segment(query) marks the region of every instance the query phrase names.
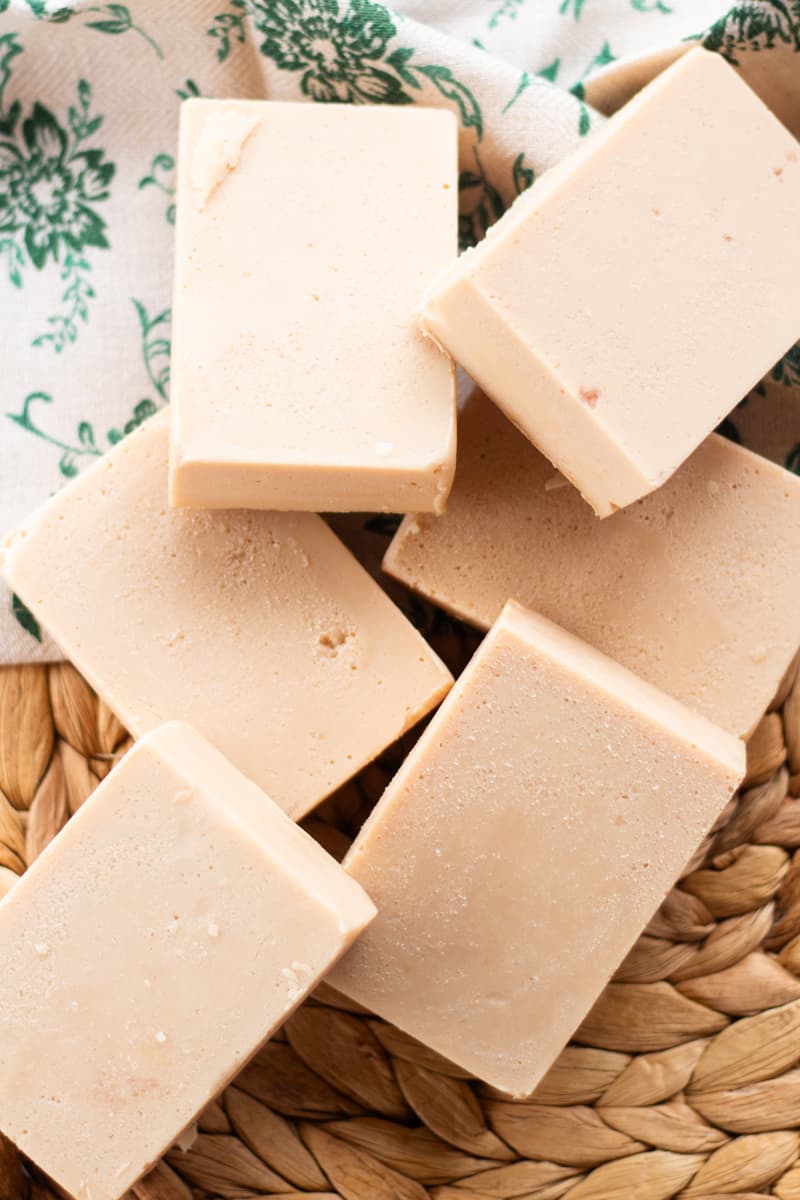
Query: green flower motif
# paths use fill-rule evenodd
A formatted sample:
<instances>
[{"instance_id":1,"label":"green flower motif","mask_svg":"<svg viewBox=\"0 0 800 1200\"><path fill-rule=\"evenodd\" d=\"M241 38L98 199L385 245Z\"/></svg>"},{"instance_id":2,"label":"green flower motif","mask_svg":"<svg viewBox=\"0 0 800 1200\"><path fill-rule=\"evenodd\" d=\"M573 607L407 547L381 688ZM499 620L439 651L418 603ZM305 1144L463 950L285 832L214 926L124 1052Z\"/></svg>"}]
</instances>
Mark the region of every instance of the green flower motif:
<instances>
[{"instance_id":1,"label":"green flower motif","mask_svg":"<svg viewBox=\"0 0 800 1200\"><path fill-rule=\"evenodd\" d=\"M255 0L252 10L255 26L264 39L260 48L280 69L303 72L300 84L303 94L317 101L357 103L409 103L413 100L404 90L397 75L381 69L377 64L385 57L388 41L397 33L390 14L383 5L367 0L352 0L342 14L338 0Z\"/></svg>"},{"instance_id":2,"label":"green flower motif","mask_svg":"<svg viewBox=\"0 0 800 1200\"><path fill-rule=\"evenodd\" d=\"M96 294L89 281L91 266L87 248L107 248L106 223L94 206L107 199L116 165L106 160L104 150L84 146L102 126L103 116L91 114L92 90L86 79L78 82L76 104L69 106L63 126L46 106L37 101L21 124L22 106L18 100L6 106L5 93L11 77L11 62L20 49L16 42L0 39L0 269L14 288L23 288L25 268L31 266L40 271L58 262L62 284L61 310L47 318L47 329L32 341L34 347L48 347L59 354L77 339L80 325L89 321L89 302Z\"/></svg>"},{"instance_id":3,"label":"green flower motif","mask_svg":"<svg viewBox=\"0 0 800 1200\"><path fill-rule=\"evenodd\" d=\"M37 102L28 118L22 122L20 141L0 140L0 234L21 236L29 261L39 270L45 267L49 258L58 261L62 248L78 252L87 246L106 247L105 223L92 205L108 197L108 186L114 174L114 164L105 161L102 150L76 150L69 137L47 108Z\"/></svg>"},{"instance_id":4,"label":"green flower motif","mask_svg":"<svg viewBox=\"0 0 800 1200\"><path fill-rule=\"evenodd\" d=\"M250 25L264 38L259 47L262 54L284 71L300 73L299 90L313 100L328 102L408 104L423 99L425 92L433 89L457 111L464 128L473 128L478 142L484 134L481 107L471 90L445 65L413 62L414 48L399 46L388 53L390 41L397 35L394 20L388 8L369 0L291 0L230 0L229 10L216 15L207 34L217 41L217 60L225 62L236 44L244 44Z\"/></svg>"}]
</instances>

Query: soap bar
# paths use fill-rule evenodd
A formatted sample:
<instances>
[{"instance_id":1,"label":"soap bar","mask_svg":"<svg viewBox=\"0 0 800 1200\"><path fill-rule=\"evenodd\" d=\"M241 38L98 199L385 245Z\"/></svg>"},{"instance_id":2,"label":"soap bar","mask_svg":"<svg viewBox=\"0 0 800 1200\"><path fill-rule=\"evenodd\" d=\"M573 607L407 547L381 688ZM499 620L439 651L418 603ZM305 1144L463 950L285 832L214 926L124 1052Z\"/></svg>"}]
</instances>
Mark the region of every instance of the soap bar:
<instances>
[{"instance_id":1,"label":"soap bar","mask_svg":"<svg viewBox=\"0 0 800 1200\"><path fill-rule=\"evenodd\" d=\"M470 623L488 629L510 596L549 617L729 731L744 736L759 722L800 642L800 613L796 582L785 563L800 561L800 478L736 444L712 434L662 489L600 522L576 492L484 396L474 392L460 420L458 469L447 511L441 518L406 518L390 547L383 564L392 575Z\"/></svg>"},{"instance_id":2,"label":"soap bar","mask_svg":"<svg viewBox=\"0 0 800 1200\"><path fill-rule=\"evenodd\" d=\"M5 578L135 737L170 719L187 720L297 820L435 706L452 682L448 672L417 632L317 515L299 513L177 511L167 504L168 413L156 415L40 508L23 528L8 538L4 567Z\"/></svg>"},{"instance_id":3,"label":"soap bar","mask_svg":"<svg viewBox=\"0 0 800 1200\"><path fill-rule=\"evenodd\" d=\"M334 986L486 1082L515 1095L529 1094L560 1052L732 793L744 773L744 745L555 625L511 601L366 822L343 865L378 905L378 918L328 977Z\"/></svg>"},{"instance_id":4,"label":"soap bar","mask_svg":"<svg viewBox=\"0 0 800 1200\"><path fill-rule=\"evenodd\" d=\"M0 1129L45 1172L78 1200L116 1200L147 1170L291 1012L375 914L367 896L315 842L190 726L171 722L138 742L16 885L0 907Z\"/></svg>"},{"instance_id":5,"label":"soap bar","mask_svg":"<svg viewBox=\"0 0 800 1200\"><path fill-rule=\"evenodd\" d=\"M170 486L173 505L325 511L442 511L451 484L455 460L455 395L453 361L421 335L413 311L427 282L454 257L457 247L457 126L452 112L434 109L197 99L182 105L178 175L171 389L173 413Z\"/></svg>"},{"instance_id":6,"label":"soap bar","mask_svg":"<svg viewBox=\"0 0 800 1200\"><path fill-rule=\"evenodd\" d=\"M800 146L721 56L695 48L656 78L570 158L546 174L517 200L484 240L435 281L423 303L423 327L446 347L511 419L578 488L599 515L606 516L660 486L800 335L796 290L800 269Z\"/></svg>"}]
</instances>

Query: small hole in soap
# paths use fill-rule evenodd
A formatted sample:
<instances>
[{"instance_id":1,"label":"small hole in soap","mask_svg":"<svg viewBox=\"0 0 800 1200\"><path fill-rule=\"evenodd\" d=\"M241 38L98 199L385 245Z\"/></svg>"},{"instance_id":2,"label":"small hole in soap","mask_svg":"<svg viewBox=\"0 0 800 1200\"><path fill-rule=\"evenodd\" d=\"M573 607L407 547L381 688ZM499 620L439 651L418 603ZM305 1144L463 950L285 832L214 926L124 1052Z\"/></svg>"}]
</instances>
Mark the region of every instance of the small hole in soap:
<instances>
[{"instance_id":1,"label":"small hole in soap","mask_svg":"<svg viewBox=\"0 0 800 1200\"><path fill-rule=\"evenodd\" d=\"M336 657L349 640L355 637L354 631L338 628L319 635L318 644L323 653L330 657Z\"/></svg>"}]
</instances>

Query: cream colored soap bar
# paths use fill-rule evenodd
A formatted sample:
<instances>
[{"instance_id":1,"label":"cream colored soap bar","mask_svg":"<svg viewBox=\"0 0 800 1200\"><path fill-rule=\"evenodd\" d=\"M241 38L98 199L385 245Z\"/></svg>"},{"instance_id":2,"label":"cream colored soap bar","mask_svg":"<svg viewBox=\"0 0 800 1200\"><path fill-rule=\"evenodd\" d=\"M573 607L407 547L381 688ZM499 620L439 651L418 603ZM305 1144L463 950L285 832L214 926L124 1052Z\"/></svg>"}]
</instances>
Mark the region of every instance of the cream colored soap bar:
<instances>
[{"instance_id":1,"label":"cream colored soap bar","mask_svg":"<svg viewBox=\"0 0 800 1200\"><path fill-rule=\"evenodd\" d=\"M716 435L708 439L661 490L601 522L567 483L481 393L473 394L460 420L458 471L446 514L440 518L406 518L383 562L389 573L465 620L488 629L510 596L551 618L730 732L745 736L759 720L800 642L800 611L796 582L786 563L800 561L800 477Z\"/></svg>"},{"instance_id":2,"label":"cream colored soap bar","mask_svg":"<svg viewBox=\"0 0 800 1200\"><path fill-rule=\"evenodd\" d=\"M744 745L543 618L509 604L387 790L343 864L376 902L379 917L328 978L336 987L483 1080L516 1095L529 1093L562 1049L736 787L744 771Z\"/></svg>"},{"instance_id":3,"label":"cream colored soap bar","mask_svg":"<svg viewBox=\"0 0 800 1200\"><path fill-rule=\"evenodd\" d=\"M578 153L547 174L522 195L477 248L464 254L432 287L423 304L423 323L603 517L652 491L666 479L800 335L796 290L800 269L800 146L721 56L695 48L657 78L592 137Z\"/></svg>"},{"instance_id":4,"label":"cream colored soap bar","mask_svg":"<svg viewBox=\"0 0 800 1200\"><path fill-rule=\"evenodd\" d=\"M161 1155L296 1006L374 916L374 906L340 866L191 727L173 722L146 736L128 753L0 906L0 1129L54 1180L79 1200L116 1200Z\"/></svg>"},{"instance_id":5,"label":"cream colored soap bar","mask_svg":"<svg viewBox=\"0 0 800 1200\"><path fill-rule=\"evenodd\" d=\"M443 511L455 462L455 395L453 362L419 332L413 310L426 283L451 260L457 249L457 130L454 115L444 110L202 99L182 106L178 179L175 294L173 306L171 496L173 505L324 511Z\"/></svg>"},{"instance_id":6,"label":"cream colored soap bar","mask_svg":"<svg viewBox=\"0 0 800 1200\"><path fill-rule=\"evenodd\" d=\"M318 516L310 514L175 511L167 503L168 413L158 414L44 505L8 540L4 566L5 578L136 737L168 719L188 720L291 815L301 817L433 707L452 683L449 673L409 623Z\"/></svg>"}]
</instances>

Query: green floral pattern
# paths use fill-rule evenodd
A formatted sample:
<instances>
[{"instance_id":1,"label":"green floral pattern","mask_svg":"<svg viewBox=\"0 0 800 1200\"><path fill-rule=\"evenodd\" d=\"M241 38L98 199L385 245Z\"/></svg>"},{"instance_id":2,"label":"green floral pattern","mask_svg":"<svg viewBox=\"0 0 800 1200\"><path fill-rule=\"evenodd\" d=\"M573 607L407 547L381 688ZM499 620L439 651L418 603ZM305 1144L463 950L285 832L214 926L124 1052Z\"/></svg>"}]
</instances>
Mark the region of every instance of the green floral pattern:
<instances>
[{"instance_id":1,"label":"green floral pattern","mask_svg":"<svg viewBox=\"0 0 800 1200\"><path fill-rule=\"evenodd\" d=\"M412 98L404 91L399 75L379 65L386 56L388 42L397 32L386 8L369 0L353 0L343 13L337 0L320 0L310 5L291 0L260 0L255 5L255 25L262 38L261 51L281 69L301 72L300 88L303 94L315 100L357 103L410 103Z\"/></svg>"},{"instance_id":2,"label":"green floral pattern","mask_svg":"<svg viewBox=\"0 0 800 1200\"><path fill-rule=\"evenodd\" d=\"M29 10L34 18L54 24L62 24L75 18L91 18L85 22L85 28L109 35L120 35L129 32L134 32L147 42L158 58L163 59L163 51L147 31L134 21L130 8L126 5L119 3L112 3L76 8L71 7L67 4L58 9L48 9L46 0L25 0ZM0 0L0 15L9 8L11 0Z\"/></svg>"},{"instance_id":3,"label":"green floral pattern","mask_svg":"<svg viewBox=\"0 0 800 1200\"><path fill-rule=\"evenodd\" d=\"M81 468L110 449L155 413L169 399L169 357L170 351L169 328L170 314L168 308L151 317L141 300L132 300L133 309L136 314L140 356L151 394L134 403L131 414L121 425L109 427L103 437L96 430L96 421L79 420L73 438L61 437L49 431L44 421L48 406L54 406L53 395L46 391L30 391L18 413L5 413L7 420L58 452L58 473L66 480L73 479ZM42 642L42 630L35 617L16 595L11 595L11 617L36 642Z\"/></svg>"},{"instance_id":4,"label":"green floral pattern","mask_svg":"<svg viewBox=\"0 0 800 1200\"><path fill-rule=\"evenodd\" d=\"M149 173L140 179L138 183L138 189L141 190L152 187L163 193L169 199L165 214L167 222L171 225L175 224L176 208L174 199L175 189L173 177L176 164L173 156L162 152L154 156L151 162Z\"/></svg>"},{"instance_id":5,"label":"green floral pattern","mask_svg":"<svg viewBox=\"0 0 800 1200\"><path fill-rule=\"evenodd\" d=\"M454 76L449 66L414 63L415 49L401 46L389 51L389 43L398 33L392 13L384 5L368 0L263 0L231 0L231 11L217 15L208 33L218 40L218 59L225 61L235 43L245 42L247 17L261 40L259 50L281 70L299 74L300 92L312 100L325 102L410 104L418 98L412 95L430 84L444 98L456 106L464 127L474 128L479 139L483 133L483 115L473 92Z\"/></svg>"},{"instance_id":6,"label":"green floral pattern","mask_svg":"<svg viewBox=\"0 0 800 1200\"><path fill-rule=\"evenodd\" d=\"M444 99L456 110L463 128L475 134L471 152L474 164L461 171L459 237L462 248L474 244L504 211L508 200L533 182L534 172L525 161L525 152L518 152L509 162L510 179L490 179L478 149L485 131L482 107L471 89L446 65L417 62L417 49L397 44L398 20L384 5L368 0L256 0L231 0L229 11L217 15L208 33L217 41L217 57L224 62L236 45L245 42L249 24L259 37L259 49L278 68L298 76L299 92L312 100L327 102L404 104ZM590 129L590 112L581 95L576 110L580 135L585 135ZM507 112L536 78L523 71L519 85L503 111ZM521 4L515 1L502 15L515 14ZM159 181L154 171L152 180L142 181L141 187ZM432 88L439 97L430 97Z\"/></svg>"},{"instance_id":7,"label":"green floral pattern","mask_svg":"<svg viewBox=\"0 0 800 1200\"><path fill-rule=\"evenodd\" d=\"M12 135L20 115L21 107L19 101L15 101L6 108L5 103L5 91L11 80L14 60L23 53L23 47L16 32L12 31L0 35L0 136L4 137Z\"/></svg>"},{"instance_id":8,"label":"green floral pattern","mask_svg":"<svg viewBox=\"0 0 800 1200\"><path fill-rule=\"evenodd\" d=\"M31 263L40 270L46 265L49 257L57 261L63 248L79 251L88 246L108 248L105 225L95 206L108 197L108 188L115 171L114 165L105 160L103 150L81 148L83 142L98 130L102 117L89 118L90 86L83 79L78 86L78 106L69 108L69 130L62 127L47 107L37 102L21 126L21 137L0 141L0 233L20 236Z\"/></svg>"},{"instance_id":9,"label":"green floral pattern","mask_svg":"<svg viewBox=\"0 0 800 1200\"><path fill-rule=\"evenodd\" d=\"M473 150L474 168L461 171L459 178L460 213L459 218L459 245L462 250L474 245L484 237L489 227L504 214L507 206L500 191L488 178L484 170L477 146ZM520 153L512 163L510 187L504 189L514 197L532 185L536 174L526 162L524 153Z\"/></svg>"},{"instance_id":10,"label":"green floral pattern","mask_svg":"<svg viewBox=\"0 0 800 1200\"><path fill-rule=\"evenodd\" d=\"M40 440L55 448L59 452L58 469L64 479L70 479L77 475L82 461L100 456L154 413L168 398L170 342L167 332L170 320L170 310L165 310L150 318L143 303L135 299L132 302L137 316L142 360L149 383L158 398L149 397L139 400L134 406L131 416L119 427L110 427L105 434L105 444L90 420L79 420L74 438L66 439L50 433L40 422L40 406L53 404L53 396L47 391L33 391L26 396L19 412L6 412L6 417L16 425Z\"/></svg>"},{"instance_id":11,"label":"green floral pattern","mask_svg":"<svg viewBox=\"0 0 800 1200\"><path fill-rule=\"evenodd\" d=\"M527 2L527 0L502 0L498 7L493 11L489 18L487 27L490 31L495 29L499 26L506 20L516 20L519 15L520 11Z\"/></svg>"},{"instance_id":12,"label":"green floral pattern","mask_svg":"<svg viewBox=\"0 0 800 1200\"><path fill-rule=\"evenodd\" d=\"M243 43L245 36L244 18L250 16L261 40L261 52L283 70L300 73L300 88L303 94L314 100L356 103L409 103L412 99L404 91L397 73L383 69L379 64L386 56L388 40L397 32L387 8L370 0L352 0L343 13L337 0L314 0L310 3L299 0L231 0L232 13L218 15L209 33L220 41L218 53L222 61L227 57L233 39Z\"/></svg>"},{"instance_id":13,"label":"green floral pattern","mask_svg":"<svg viewBox=\"0 0 800 1200\"><path fill-rule=\"evenodd\" d=\"M397 32L387 8L370 0L352 0L343 13L337 0L231 0L233 12L218 16L209 33L221 41L218 53L223 62L229 51L232 37L241 42L245 38L244 17L250 15L261 40L261 52L283 70L300 73L300 88L303 94L314 100L356 103L410 103L412 98L404 92L399 75L379 65L386 56L388 42Z\"/></svg>"},{"instance_id":14,"label":"green floral pattern","mask_svg":"<svg viewBox=\"0 0 800 1200\"><path fill-rule=\"evenodd\" d=\"M738 64L738 56L742 51L771 49L777 45L786 45L800 52L800 0L752 0L734 6L701 35L702 44L708 49L721 53L732 63Z\"/></svg>"},{"instance_id":15,"label":"green floral pattern","mask_svg":"<svg viewBox=\"0 0 800 1200\"><path fill-rule=\"evenodd\" d=\"M17 103L6 112L0 146L0 258L11 286L22 288L27 267L42 271L51 263L61 263L63 311L48 319L49 330L34 339L34 346L50 346L59 353L78 336L78 323L88 321L88 302L95 294L87 278L91 268L86 251L109 248L105 222L97 207L107 199L116 168L102 149L86 145L101 128L103 117L90 115L92 92L87 81L78 82L77 103L69 107L67 122L62 125L45 105L36 101L27 117L20 121L21 109Z\"/></svg>"},{"instance_id":16,"label":"green floral pattern","mask_svg":"<svg viewBox=\"0 0 800 1200\"><path fill-rule=\"evenodd\" d=\"M23 429L61 451L58 466L61 474L66 480L78 475L80 460L87 458L99 457L158 410L153 400L145 399L137 402L130 417L121 428L110 428L106 434L106 446L97 440L93 424L85 420L78 422L75 438L71 440L62 439L47 432L38 422L38 405L43 404L53 405L53 396L49 393L41 391L27 394L20 413L6 413L7 417Z\"/></svg>"}]
</instances>

